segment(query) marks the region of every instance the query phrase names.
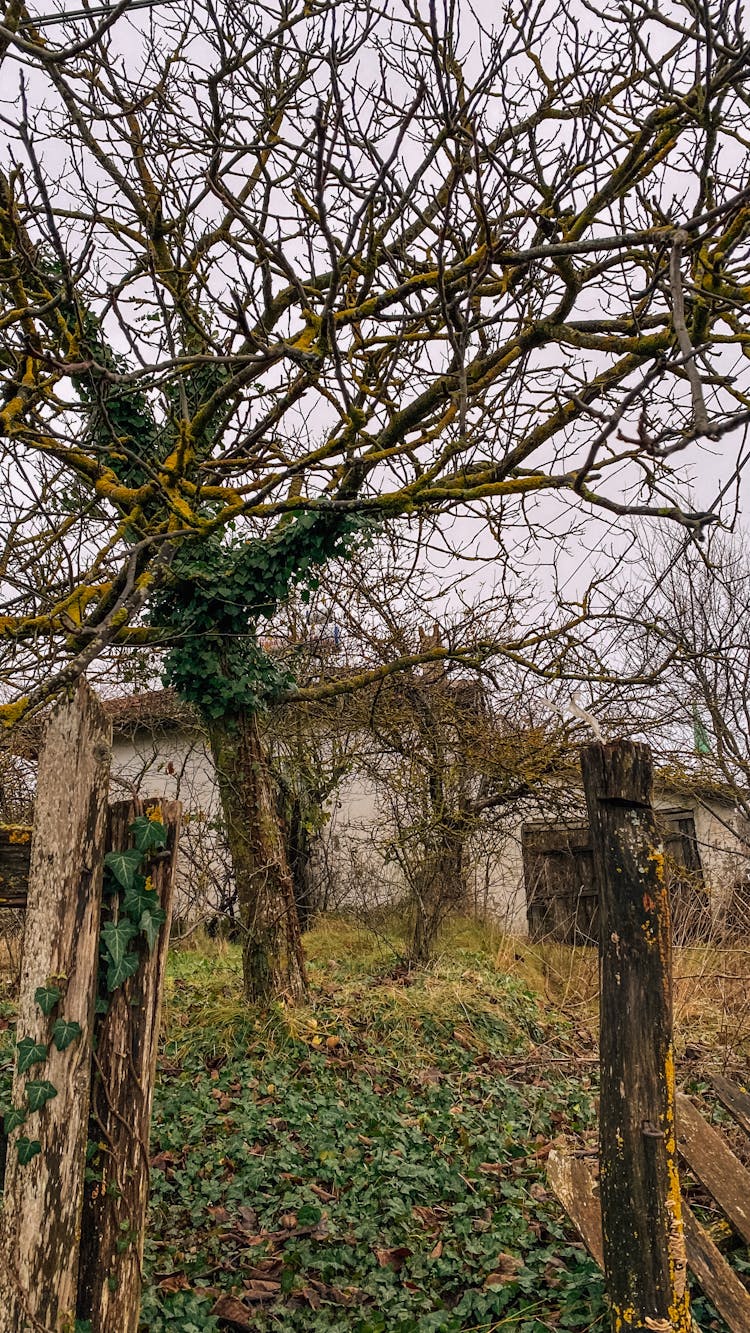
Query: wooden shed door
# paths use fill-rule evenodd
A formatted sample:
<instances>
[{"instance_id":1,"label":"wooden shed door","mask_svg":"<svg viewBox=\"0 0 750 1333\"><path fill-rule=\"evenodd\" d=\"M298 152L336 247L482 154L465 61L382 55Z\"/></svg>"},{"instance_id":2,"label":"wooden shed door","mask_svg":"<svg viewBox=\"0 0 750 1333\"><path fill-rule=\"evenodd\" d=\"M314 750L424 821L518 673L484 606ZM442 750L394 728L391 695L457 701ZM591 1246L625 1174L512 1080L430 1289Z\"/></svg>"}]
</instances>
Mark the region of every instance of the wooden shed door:
<instances>
[{"instance_id":1,"label":"wooden shed door","mask_svg":"<svg viewBox=\"0 0 750 1333\"><path fill-rule=\"evenodd\" d=\"M592 945L598 943L598 898L588 826L584 824L575 826L526 824L522 829L522 848L529 938L537 942L545 938L569 945ZM705 887L692 812L681 810L661 810L657 814L664 841L675 938L681 942L702 937L710 925L710 911Z\"/></svg>"},{"instance_id":2,"label":"wooden shed door","mask_svg":"<svg viewBox=\"0 0 750 1333\"><path fill-rule=\"evenodd\" d=\"M522 831L522 846L529 935L532 941L550 938L565 944L595 944L598 940L598 901L588 827L583 825L574 828L525 826Z\"/></svg>"}]
</instances>

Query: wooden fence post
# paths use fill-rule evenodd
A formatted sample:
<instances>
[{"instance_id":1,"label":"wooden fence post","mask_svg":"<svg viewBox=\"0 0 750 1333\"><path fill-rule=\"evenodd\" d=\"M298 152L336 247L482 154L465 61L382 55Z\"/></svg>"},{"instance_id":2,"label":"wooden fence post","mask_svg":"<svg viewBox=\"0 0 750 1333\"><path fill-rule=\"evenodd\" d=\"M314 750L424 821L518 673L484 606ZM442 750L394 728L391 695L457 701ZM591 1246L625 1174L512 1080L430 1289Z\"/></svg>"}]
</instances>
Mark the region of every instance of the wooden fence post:
<instances>
[{"instance_id":1,"label":"wooden fence post","mask_svg":"<svg viewBox=\"0 0 750 1333\"><path fill-rule=\"evenodd\" d=\"M88 1117L92 1027L98 962L102 870L107 816L110 727L94 694L82 681L73 695L57 705L49 721L40 760L34 819L17 1027L18 1059L14 1080L12 1105L27 1118L9 1133L2 1215L2 1262L0 1266L0 1333L61 1333L72 1326L76 1302L80 1224Z\"/></svg>"},{"instance_id":2,"label":"wooden fence post","mask_svg":"<svg viewBox=\"0 0 750 1333\"><path fill-rule=\"evenodd\" d=\"M106 1015L97 1020L89 1138L101 1145L97 1163L100 1179L86 1183L81 1236L78 1318L90 1320L93 1333L136 1333L140 1309L142 1260L149 1185L149 1137L156 1066L160 1006L167 959L181 809L179 802L160 801L157 813L167 830L167 847L148 868L166 918L151 952L143 946L140 968L115 991ZM129 802L118 802L110 811L110 846L117 851L131 846L130 826L141 809Z\"/></svg>"},{"instance_id":3,"label":"wooden fence post","mask_svg":"<svg viewBox=\"0 0 750 1333\"><path fill-rule=\"evenodd\" d=\"M26 909L30 861L30 854L32 830L30 826L22 825L2 825L0 829L0 909Z\"/></svg>"},{"instance_id":4,"label":"wooden fence post","mask_svg":"<svg viewBox=\"0 0 750 1333\"><path fill-rule=\"evenodd\" d=\"M600 1188L606 1277L616 1333L691 1333L691 1322L676 1148L672 1025L670 912L663 857L652 805L652 760L648 746L626 741L583 748L582 767L600 896L600 1052L601 1068L600 1141Z\"/></svg>"}]
</instances>

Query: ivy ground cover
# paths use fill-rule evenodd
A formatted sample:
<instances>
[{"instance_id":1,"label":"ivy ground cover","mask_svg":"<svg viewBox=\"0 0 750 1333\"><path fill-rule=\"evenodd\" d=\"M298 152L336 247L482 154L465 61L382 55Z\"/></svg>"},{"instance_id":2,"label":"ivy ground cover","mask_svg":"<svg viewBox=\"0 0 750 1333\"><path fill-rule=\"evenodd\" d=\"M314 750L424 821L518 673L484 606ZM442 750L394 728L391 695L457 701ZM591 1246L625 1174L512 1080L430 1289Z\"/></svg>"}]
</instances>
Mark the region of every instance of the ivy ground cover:
<instances>
[{"instance_id":1,"label":"ivy ground cover","mask_svg":"<svg viewBox=\"0 0 750 1333\"><path fill-rule=\"evenodd\" d=\"M209 1330L350 1330L354 1333L398 1333L515 1330L520 1333L607 1328L600 1276L572 1236L544 1183L548 1142L568 1131L579 1133L593 1125L593 1098L586 1065L564 1025L546 1015L532 991L498 967L477 935L457 936L430 972L407 975L367 937L344 926L308 937L313 987L310 1005L259 1019L240 1003L240 961L234 950L178 953L173 956L152 1138L152 1198L141 1327L154 1333L202 1333Z\"/></svg>"}]
</instances>

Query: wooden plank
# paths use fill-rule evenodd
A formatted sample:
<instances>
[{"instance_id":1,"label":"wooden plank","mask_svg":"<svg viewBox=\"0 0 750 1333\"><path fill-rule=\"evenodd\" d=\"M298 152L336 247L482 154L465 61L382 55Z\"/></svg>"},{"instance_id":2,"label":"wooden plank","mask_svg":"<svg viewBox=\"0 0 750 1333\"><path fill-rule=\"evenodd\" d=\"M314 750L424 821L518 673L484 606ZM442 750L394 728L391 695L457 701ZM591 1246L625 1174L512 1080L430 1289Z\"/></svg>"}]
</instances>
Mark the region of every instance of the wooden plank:
<instances>
[{"instance_id":1,"label":"wooden plank","mask_svg":"<svg viewBox=\"0 0 750 1333\"><path fill-rule=\"evenodd\" d=\"M547 1178L552 1190L581 1237L587 1249L600 1268L604 1269L604 1257L600 1200L598 1196L598 1186L590 1166L584 1160L554 1150L549 1154L547 1166Z\"/></svg>"},{"instance_id":2,"label":"wooden plank","mask_svg":"<svg viewBox=\"0 0 750 1333\"><path fill-rule=\"evenodd\" d=\"M0 1268L0 1333L37 1333L40 1328L58 1333L71 1326L75 1315L80 1225L87 1130L93 1018L98 959L102 866L106 831L111 729L95 697L84 682L51 713L39 765L17 1025L18 1041L29 1038L47 1048L46 1057L25 1073L14 1076L12 1103L18 1109L27 1105L27 1083L48 1081L57 1093L9 1136L2 1214L2 1264ZM56 1017L80 1025L81 1033L61 1052L50 1038ZM46 1018L35 998L36 989L55 984L62 994L53 1013ZM19 1163L18 1144L22 1137L39 1144L41 1149L26 1166Z\"/></svg>"},{"instance_id":3,"label":"wooden plank","mask_svg":"<svg viewBox=\"0 0 750 1333\"><path fill-rule=\"evenodd\" d=\"M89 1139L106 1146L92 1164L101 1172L101 1180L87 1183L84 1201L77 1318L91 1321L92 1333L136 1333L139 1317L144 1236L149 1187L149 1140L162 990L166 969L181 811L179 802L164 802L154 811L168 830L167 852L148 863L147 870L167 917L151 953L143 943L140 969L116 991L106 1015L97 1020ZM140 809L126 801L113 806L110 817L110 842L114 849L131 846L130 825Z\"/></svg>"},{"instance_id":4,"label":"wooden plank","mask_svg":"<svg viewBox=\"0 0 750 1333\"><path fill-rule=\"evenodd\" d=\"M600 902L600 1186L606 1279L616 1326L625 1333L651 1326L687 1333L691 1327L674 1126L675 1102L671 985L671 925L664 861L652 803L653 763L647 745L622 741L583 747L581 759Z\"/></svg>"},{"instance_id":5,"label":"wooden plank","mask_svg":"<svg viewBox=\"0 0 750 1333\"><path fill-rule=\"evenodd\" d=\"M31 846L32 827L24 825L0 825L0 908L22 909L26 907Z\"/></svg>"},{"instance_id":6,"label":"wooden plank","mask_svg":"<svg viewBox=\"0 0 750 1333\"><path fill-rule=\"evenodd\" d=\"M733 1333L746 1333L750 1326L750 1293L724 1258L708 1234L698 1221L687 1203L683 1200L682 1207L688 1265L702 1288ZM596 1193L597 1185L591 1166L584 1161L553 1151L549 1156L547 1173L550 1186L596 1262L603 1268L603 1244L600 1203Z\"/></svg>"},{"instance_id":7,"label":"wooden plank","mask_svg":"<svg viewBox=\"0 0 750 1333\"><path fill-rule=\"evenodd\" d=\"M683 1199L683 1211L688 1265L705 1293L733 1333L746 1333L750 1328L750 1294L736 1273L729 1265L705 1229L701 1226L687 1203Z\"/></svg>"},{"instance_id":8,"label":"wooden plank","mask_svg":"<svg viewBox=\"0 0 750 1333\"><path fill-rule=\"evenodd\" d=\"M699 1112L685 1094L677 1094L677 1137L679 1151L746 1243L750 1245L750 1174L727 1145L720 1133L705 1121Z\"/></svg>"},{"instance_id":9,"label":"wooden plank","mask_svg":"<svg viewBox=\"0 0 750 1333\"><path fill-rule=\"evenodd\" d=\"M711 1078L712 1085L720 1101L746 1133L750 1134L750 1094L745 1090L732 1081L722 1076L717 1075Z\"/></svg>"}]
</instances>

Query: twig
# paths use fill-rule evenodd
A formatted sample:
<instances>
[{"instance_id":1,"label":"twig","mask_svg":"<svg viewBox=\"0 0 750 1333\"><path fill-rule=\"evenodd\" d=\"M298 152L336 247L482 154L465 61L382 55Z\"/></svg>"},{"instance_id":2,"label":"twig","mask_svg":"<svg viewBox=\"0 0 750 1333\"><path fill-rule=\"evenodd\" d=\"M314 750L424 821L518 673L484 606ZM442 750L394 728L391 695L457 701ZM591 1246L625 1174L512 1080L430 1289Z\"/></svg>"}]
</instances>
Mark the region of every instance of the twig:
<instances>
[{"instance_id":1,"label":"twig","mask_svg":"<svg viewBox=\"0 0 750 1333\"><path fill-rule=\"evenodd\" d=\"M693 408L694 426L697 434L711 437L712 431L705 404L701 380L695 361L695 355L686 324L681 269L682 246L691 239L685 230L680 230L675 233L670 259L670 285L671 289L673 322L679 346L684 359L685 369L690 384Z\"/></svg>"}]
</instances>

